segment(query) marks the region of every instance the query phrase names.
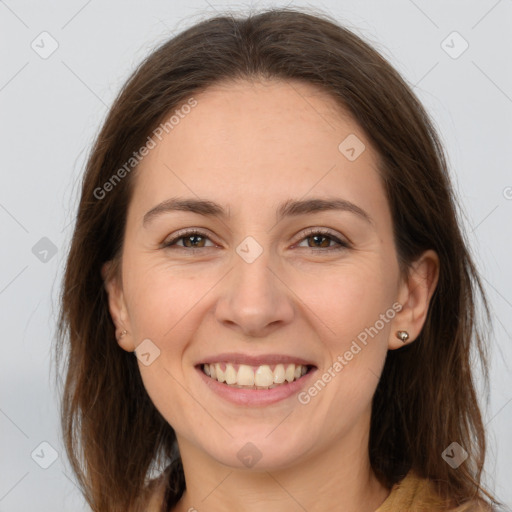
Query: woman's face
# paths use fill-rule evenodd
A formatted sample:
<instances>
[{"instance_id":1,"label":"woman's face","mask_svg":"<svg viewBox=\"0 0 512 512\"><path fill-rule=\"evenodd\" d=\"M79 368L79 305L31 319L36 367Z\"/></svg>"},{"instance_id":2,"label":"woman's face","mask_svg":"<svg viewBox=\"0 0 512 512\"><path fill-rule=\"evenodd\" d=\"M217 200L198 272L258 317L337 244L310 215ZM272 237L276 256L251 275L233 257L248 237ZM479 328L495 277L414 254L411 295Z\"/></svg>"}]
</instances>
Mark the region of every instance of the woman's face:
<instances>
[{"instance_id":1,"label":"woman's face","mask_svg":"<svg viewBox=\"0 0 512 512\"><path fill-rule=\"evenodd\" d=\"M197 102L156 145L139 165L127 218L120 279L108 284L111 313L118 327L129 331L118 343L130 352L143 342L137 353L142 380L155 406L177 433L181 451L234 467L284 468L344 443L348 450L366 445L371 404L388 349L403 346L394 334L397 329L407 329L404 312L398 313L407 292L400 279L389 208L377 169L377 156L361 128L327 96L310 84L273 81L262 83L241 82L218 85L194 96ZM293 361L311 364L315 368L293 384L282 384L266 391L241 389L214 381L201 370L202 362L234 363L229 375L251 380L255 369L258 383L283 373L274 367L282 361L284 372ZM196 208L172 209L172 200L196 203ZM321 208L322 202L338 202L338 208ZM201 232L186 236L185 229ZM240 359L240 355L259 359Z\"/></svg>"}]
</instances>

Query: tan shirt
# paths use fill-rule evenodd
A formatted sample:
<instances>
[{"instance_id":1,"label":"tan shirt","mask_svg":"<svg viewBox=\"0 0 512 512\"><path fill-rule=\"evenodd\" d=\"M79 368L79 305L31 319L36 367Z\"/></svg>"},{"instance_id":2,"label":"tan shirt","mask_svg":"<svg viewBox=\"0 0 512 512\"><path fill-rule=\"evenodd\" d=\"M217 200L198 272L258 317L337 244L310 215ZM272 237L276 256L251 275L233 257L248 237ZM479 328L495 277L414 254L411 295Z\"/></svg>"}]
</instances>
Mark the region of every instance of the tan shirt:
<instances>
[{"instance_id":1,"label":"tan shirt","mask_svg":"<svg viewBox=\"0 0 512 512\"><path fill-rule=\"evenodd\" d=\"M430 481L419 477L411 470L403 480L393 486L389 496L375 512L412 512L444 510L442 501L436 494ZM459 506L450 512L484 512L490 510L477 503L473 502Z\"/></svg>"},{"instance_id":2,"label":"tan shirt","mask_svg":"<svg viewBox=\"0 0 512 512\"><path fill-rule=\"evenodd\" d=\"M442 502L433 490L432 485L429 480L420 478L411 471L407 475L403 480L393 486L389 495L379 508L374 512L432 512L438 510L444 510L442 506ZM165 491L166 481L163 476L153 481L151 487L150 499L148 505L144 508L145 512L161 512ZM490 509L473 502L458 507L452 510L452 512L488 512Z\"/></svg>"}]
</instances>

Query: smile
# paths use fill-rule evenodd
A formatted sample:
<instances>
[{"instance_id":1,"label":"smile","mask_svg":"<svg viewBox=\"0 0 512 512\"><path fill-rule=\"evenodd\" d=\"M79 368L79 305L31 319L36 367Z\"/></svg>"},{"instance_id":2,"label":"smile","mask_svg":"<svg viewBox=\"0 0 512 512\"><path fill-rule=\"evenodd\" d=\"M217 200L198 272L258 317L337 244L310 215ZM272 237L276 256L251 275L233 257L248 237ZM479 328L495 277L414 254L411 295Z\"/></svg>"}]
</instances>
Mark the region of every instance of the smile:
<instances>
[{"instance_id":1,"label":"smile","mask_svg":"<svg viewBox=\"0 0 512 512\"><path fill-rule=\"evenodd\" d=\"M265 364L257 366L253 366L244 364L235 364L223 362L204 364L201 367L204 374L216 381L235 388L254 389L270 389L296 381L306 374L313 368L311 365L295 364L284 364L280 363L271 365Z\"/></svg>"}]
</instances>

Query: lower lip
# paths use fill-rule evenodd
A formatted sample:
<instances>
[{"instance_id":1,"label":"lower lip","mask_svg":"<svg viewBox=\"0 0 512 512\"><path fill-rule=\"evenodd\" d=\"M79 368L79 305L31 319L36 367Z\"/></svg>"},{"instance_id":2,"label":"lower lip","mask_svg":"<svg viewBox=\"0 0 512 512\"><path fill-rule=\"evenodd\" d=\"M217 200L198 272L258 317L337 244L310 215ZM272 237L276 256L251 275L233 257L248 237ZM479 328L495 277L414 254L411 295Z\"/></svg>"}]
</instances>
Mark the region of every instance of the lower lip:
<instances>
[{"instance_id":1,"label":"lower lip","mask_svg":"<svg viewBox=\"0 0 512 512\"><path fill-rule=\"evenodd\" d=\"M306 386L317 370L315 367L297 380L290 383L279 385L271 389L253 389L235 388L211 378L205 374L201 366L196 368L205 384L214 392L223 398L237 405L252 406L266 406L283 400L297 393Z\"/></svg>"}]
</instances>

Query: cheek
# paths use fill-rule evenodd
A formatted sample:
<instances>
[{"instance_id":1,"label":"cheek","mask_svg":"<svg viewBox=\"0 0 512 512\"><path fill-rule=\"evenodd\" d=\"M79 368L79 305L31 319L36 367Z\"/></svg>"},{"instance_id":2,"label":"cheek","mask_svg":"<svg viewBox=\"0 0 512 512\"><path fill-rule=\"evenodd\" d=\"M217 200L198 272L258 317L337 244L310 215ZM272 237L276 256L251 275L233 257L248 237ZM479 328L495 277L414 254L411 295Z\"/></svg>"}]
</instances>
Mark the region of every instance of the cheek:
<instances>
[{"instance_id":1,"label":"cheek","mask_svg":"<svg viewBox=\"0 0 512 512\"><path fill-rule=\"evenodd\" d=\"M145 267L142 263L136 272L127 272L126 289L131 328L137 344L146 339L151 340L159 349L158 357L148 367L138 361L139 368L144 386L154 405L172 426L185 429L189 428L184 412L193 409L189 394L183 390L187 388L187 374L183 357L199 323L197 317L201 309L201 299L209 288L203 279L192 277L184 277L177 268L165 268L161 266Z\"/></svg>"},{"instance_id":2,"label":"cheek","mask_svg":"<svg viewBox=\"0 0 512 512\"><path fill-rule=\"evenodd\" d=\"M324 372L319 374L320 383L316 389L323 389L323 382L328 392L320 391L312 400L316 401L316 407L324 411L326 423L330 423L329 412L332 407L343 412L343 418L358 416L368 407L378 382L387 353L388 339L392 321L396 313L393 307L394 299L393 276L390 268L384 274L378 262L368 261L329 273L329 279L315 279L301 284L297 281L294 289L315 315L308 318L316 318L314 328L329 359L325 361ZM336 428L335 421L331 428ZM313 395L317 392L311 389Z\"/></svg>"},{"instance_id":3,"label":"cheek","mask_svg":"<svg viewBox=\"0 0 512 512\"><path fill-rule=\"evenodd\" d=\"M325 352L324 366L313 386L306 391L307 395L302 397L303 403L309 400L327 432L331 431L333 436L340 429L350 428L355 420L368 412L386 358L388 347L387 341L395 311L392 307L392 296L375 275L364 272L357 272L353 269L349 274L337 277L333 276L323 294L311 294L305 301L318 318L314 328L317 334L321 333L320 341Z\"/></svg>"},{"instance_id":4,"label":"cheek","mask_svg":"<svg viewBox=\"0 0 512 512\"><path fill-rule=\"evenodd\" d=\"M311 318L317 318L315 328L320 328L319 335L325 339L329 340L328 344L330 348L338 353L342 350L361 334L360 338L364 338L364 333L377 323L377 330L385 337L389 328L389 321L394 315L393 305L394 297L391 271L387 268L387 274L382 272L378 262L361 262L350 266L334 268L328 271L308 276L297 276L290 286L306 307L303 313ZM378 337L372 328L372 339ZM384 324L380 319L385 315Z\"/></svg>"},{"instance_id":5,"label":"cheek","mask_svg":"<svg viewBox=\"0 0 512 512\"><path fill-rule=\"evenodd\" d=\"M175 332L187 323L187 314L191 312L214 282L210 283L206 274L201 272L193 275L190 269L184 270L179 267L159 264L152 266L148 266L147 262L141 261L138 266L135 261L133 265L126 264L127 269L125 283L126 297L131 326L134 333L139 337L147 337L162 341L170 336L176 339ZM130 272L130 268L137 269Z\"/></svg>"}]
</instances>

